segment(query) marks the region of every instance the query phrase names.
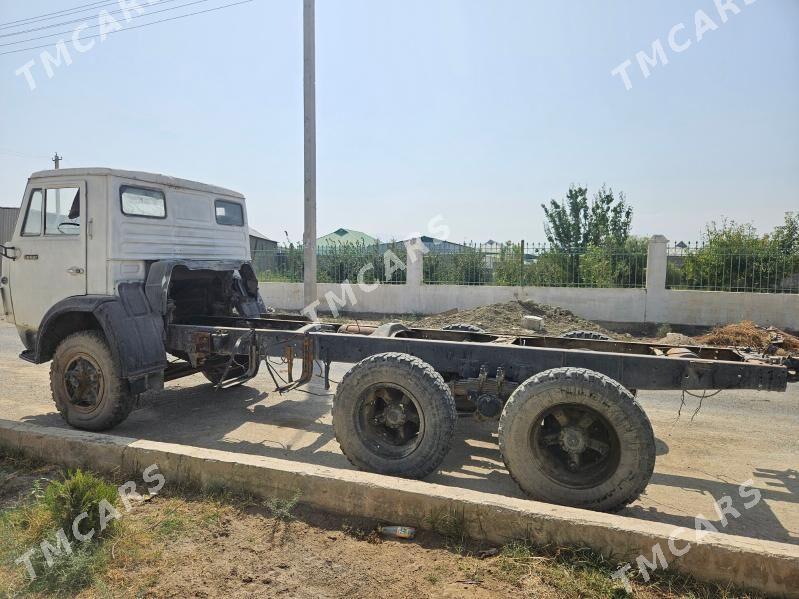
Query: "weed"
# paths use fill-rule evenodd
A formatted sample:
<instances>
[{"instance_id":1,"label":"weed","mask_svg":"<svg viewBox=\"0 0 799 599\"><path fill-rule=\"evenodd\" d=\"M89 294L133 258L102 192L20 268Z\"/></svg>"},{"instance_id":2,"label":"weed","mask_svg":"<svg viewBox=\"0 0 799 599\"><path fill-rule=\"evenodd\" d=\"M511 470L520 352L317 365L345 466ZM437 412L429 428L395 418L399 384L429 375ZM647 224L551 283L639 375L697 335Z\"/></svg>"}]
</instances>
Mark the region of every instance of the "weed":
<instances>
[{"instance_id":1,"label":"weed","mask_svg":"<svg viewBox=\"0 0 799 599\"><path fill-rule=\"evenodd\" d=\"M466 521L463 512L459 513L454 511L436 511L426 515L423 520L425 527L431 529L446 539L447 547L461 554L468 541L468 536L466 528Z\"/></svg>"},{"instance_id":2,"label":"weed","mask_svg":"<svg viewBox=\"0 0 799 599\"><path fill-rule=\"evenodd\" d=\"M52 594L73 595L94 583L97 578L105 569L108 559L107 553L102 546L96 543L79 543L73 546L72 552L54 556L51 563L47 563L42 553L38 551L32 556L32 561L37 577L28 583L28 590L34 592L42 592Z\"/></svg>"},{"instance_id":3,"label":"weed","mask_svg":"<svg viewBox=\"0 0 799 599\"><path fill-rule=\"evenodd\" d=\"M95 530L97 536L108 534L115 523L115 519L107 523L103 522L102 510L108 510L106 503L112 507L116 505L118 500L118 493L117 488L90 473L79 470L68 473L63 481L53 481L47 488L41 501L51 514L56 526L63 529L67 534L71 533L74 521L79 516L86 514L80 526L86 531Z\"/></svg>"},{"instance_id":4,"label":"weed","mask_svg":"<svg viewBox=\"0 0 799 599\"><path fill-rule=\"evenodd\" d=\"M270 512L273 517L279 520L288 521L293 520L294 518L293 512L299 500L301 494L298 490L290 499L270 498L265 502L265 506Z\"/></svg>"},{"instance_id":5,"label":"weed","mask_svg":"<svg viewBox=\"0 0 799 599\"><path fill-rule=\"evenodd\" d=\"M671 326L668 324L662 324L658 327L657 332L657 338L660 339L672 332Z\"/></svg>"}]
</instances>

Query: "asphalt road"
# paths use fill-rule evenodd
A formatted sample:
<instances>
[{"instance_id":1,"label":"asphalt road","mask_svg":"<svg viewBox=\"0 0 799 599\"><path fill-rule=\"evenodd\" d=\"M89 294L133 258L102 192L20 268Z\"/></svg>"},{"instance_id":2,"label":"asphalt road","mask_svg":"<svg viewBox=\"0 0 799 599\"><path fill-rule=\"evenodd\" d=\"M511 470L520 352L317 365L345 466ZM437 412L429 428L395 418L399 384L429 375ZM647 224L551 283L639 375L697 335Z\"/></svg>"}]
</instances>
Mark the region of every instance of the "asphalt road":
<instances>
[{"instance_id":1,"label":"asphalt road","mask_svg":"<svg viewBox=\"0 0 799 599\"><path fill-rule=\"evenodd\" d=\"M727 391L705 400L697 414L698 400L689 396L680 416L680 392L640 392L639 399L652 421L657 438L658 456L654 475L644 495L621 514L693 529L698 515L706 519L722 532L799 545L799 385L794 385L785 393ZM310 393L295 391L282 395L275 392L269 375L264 372L246 386L217 392L199 375L170 383L164 392L143 397L139 409L112 433L124 436L302 461L339 468L353 468L340 452L334 436L330 412L332 396L317 378L307 388ZM439 471L428 477L428 481L515 497L523 496L503 467L497 444L495 423L481 423L463 417L458 424L453 449ZM48 365L33 366L16 358L22 347L13 327L0 320L0 418L61 427L66 426L56 412L49 394ZM728 515L725 527L713 504L728 495L740 516ZM744 507L753 497L740 495L739 486L750 479L762 499L748 510ZM334 365L330 377L339 381L348 366Z\"/></svg>"}]
</instances>

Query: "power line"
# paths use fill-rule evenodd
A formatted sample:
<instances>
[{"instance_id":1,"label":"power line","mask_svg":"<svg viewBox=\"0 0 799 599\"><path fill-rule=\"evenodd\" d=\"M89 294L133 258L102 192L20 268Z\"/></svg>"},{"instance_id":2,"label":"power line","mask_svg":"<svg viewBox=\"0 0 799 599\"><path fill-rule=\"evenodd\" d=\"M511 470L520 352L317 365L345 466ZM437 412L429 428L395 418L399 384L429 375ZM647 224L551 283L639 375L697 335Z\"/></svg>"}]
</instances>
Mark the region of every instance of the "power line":
<instances>
[{"instance_id":1,"label":"power line","mask_svg":"<svg viewBox=\"0 0 799 599\"><path fill-rule=\"evenodd\" d=\"M213 8L159 20L119 30L93 35L81 39L86 40L142 28L161 23L178 20L184 18L212 12L252 2L255 0L241 0L241 1L228 4ZM13 50L0 53L0 56L18 53L38 49L51 47L51 43L42 45Z\"/></svg>"},{"instance_id":2,"label":"power line","mask_svg":"<svg viewBox=\"0 0 799 599\"><path fill-rule=\"evenodd\" d=\"M182 5L167 8L144 14L132 15L129 20L136 18L148 17L157 14L169 11L176 10L186 7L210 1L211 0L196 0ZM66 30L41 36L26 39L17 41L0 44L0 47L2 47L21 44L51 37L56 37L61 35L73 33L74 29L72 30ZM98 24L96 25L88 26L82 30L96 29L103 26L103 24Z\"/></svg>"},{"instance_id":3,"label":"power line","mask_svg":"<svg viewBox=\"0 0 799 599\"><path fill-rule=\"evenodd\" d=\"M66 13L68 14L81 11L82 10L88 10L92 8L100 8L103 6L95 6L104 4L107 6L113 4L118 4L118 2L108 2L108 0L100 0L92 3L58 11L21 19L4 23L0 23L0 29L5 29L20 24L26 24L43 20L48 20L48 18L54 18L54 16L62 16Z\"/></svg>"},{"instance_id":4,"label":"power line","mask_svg":"<svg viewBox=\"0 0 799 599\"><path fill-rule=\"evenodd\" d=\"M79 18L68 21L64 21L57 23L53 23L30 29L10 33L0 34L0 37L10 37L43 30L65 25L83 22L89 17L84 16ZM118 10L107 12L108 15L111 15L123 13L130 13L129 9L118 9ZM164 4L177 1L175 0L160 0L161 4Z\"/></svg>"}]
</instances>

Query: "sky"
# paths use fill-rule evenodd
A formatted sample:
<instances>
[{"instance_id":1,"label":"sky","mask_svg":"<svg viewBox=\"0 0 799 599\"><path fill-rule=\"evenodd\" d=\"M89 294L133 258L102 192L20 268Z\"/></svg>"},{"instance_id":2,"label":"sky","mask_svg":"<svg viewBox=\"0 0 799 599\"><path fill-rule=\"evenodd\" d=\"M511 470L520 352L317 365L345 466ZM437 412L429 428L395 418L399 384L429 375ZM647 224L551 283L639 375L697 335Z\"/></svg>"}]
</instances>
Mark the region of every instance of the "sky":
<instances>
[{"instance_id":1,"label":"sky","mask_svg":"<svg viewBox=\"0 0 799 599\"><path fill-rule=\"evenodd\" d=\"M664 234L671 240L698 241L707 222L726 218L752 223L763 233L780 224L786 211L799 209L799 2L788 0L561 1L508 0L318 0L317 11L318 235L343 227L364 231L382 239L404 239L415 233L441 235L443 223L453 241L519 240L544 241L542 202L563 198L571 184L623 191L634 209L633 232L640 235ZM12 36L21 26L0 28L0 45L63 30L72 61L46 73L40 52L56 55L55 46L0 56L0 205L18 205L29 173L50 167L54 151L64 157L62 167L101 166L157 172L232 188L247 195L250 225L274 240L301 240L303 220L302 0L262 0L132 31L136 24L231 3L235 0L203 0L183 9L152 14L193 0L138 0L147 16L120 23L123 29L81 53L72 46L71 32L79 23ZM87 0L0 0L1 24L87 4ZM99 24L99 7L76 14L90 26ZM56 42L57 38L1 47L0 51ZM19 69L28 63L35 90ZM24 29L76 18L71 17L25 25ZM629 60L627 86L618 67Z\"/></svg>"}]
</instances>

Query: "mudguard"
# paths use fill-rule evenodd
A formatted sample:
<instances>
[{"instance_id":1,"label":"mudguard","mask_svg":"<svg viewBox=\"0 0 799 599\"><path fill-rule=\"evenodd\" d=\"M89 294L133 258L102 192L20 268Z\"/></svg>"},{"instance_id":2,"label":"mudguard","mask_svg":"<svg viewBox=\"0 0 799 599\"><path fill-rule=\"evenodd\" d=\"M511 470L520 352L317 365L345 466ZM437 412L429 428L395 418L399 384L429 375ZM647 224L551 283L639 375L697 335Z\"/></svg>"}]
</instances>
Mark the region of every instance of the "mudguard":
<instances>
[{"instance_id":1,"label":"mudguard","mask_svg":"<svg viewBox=\"0 0 799 599\"><path fill-rule=\"evenodd\" d=\"M120 283L117 296L86 295L67 298L56 304L47 312L37 333L34 356L34 363L42 363L51 359L56 346L66 335L85 328L85 322L75 323L80 314L93 316L102 330L120 366L122 377L131 381L164 371L167 365L164 343L164 325L162 317L150 309L141 283Z\"/></svg>"}]
</instances>

